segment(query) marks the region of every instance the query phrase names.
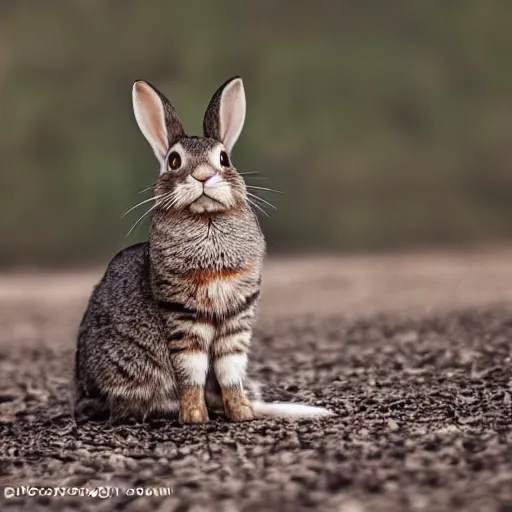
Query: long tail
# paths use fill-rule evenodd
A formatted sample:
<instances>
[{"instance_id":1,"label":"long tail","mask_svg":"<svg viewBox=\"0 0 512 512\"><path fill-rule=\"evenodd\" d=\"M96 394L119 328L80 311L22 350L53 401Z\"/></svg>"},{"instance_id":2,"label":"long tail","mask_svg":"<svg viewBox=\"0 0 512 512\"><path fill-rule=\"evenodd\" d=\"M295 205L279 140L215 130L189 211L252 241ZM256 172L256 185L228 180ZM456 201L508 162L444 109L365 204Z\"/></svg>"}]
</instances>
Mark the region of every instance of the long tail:
<instances>
[{"instance_id":1,"label":"long tail","mask_svg":"<svg viewBox=\"0 0 512 512\"><path fill-rule=\"evenodd\" d=\"M294 420L306 418L314 418L332 416L332 412L322 407L311 406L298 403L280 403L282 402L269 403L261 401L253 401L252 404L256 418L270 418L270 417Z\"/></svg>"}]
</instances>

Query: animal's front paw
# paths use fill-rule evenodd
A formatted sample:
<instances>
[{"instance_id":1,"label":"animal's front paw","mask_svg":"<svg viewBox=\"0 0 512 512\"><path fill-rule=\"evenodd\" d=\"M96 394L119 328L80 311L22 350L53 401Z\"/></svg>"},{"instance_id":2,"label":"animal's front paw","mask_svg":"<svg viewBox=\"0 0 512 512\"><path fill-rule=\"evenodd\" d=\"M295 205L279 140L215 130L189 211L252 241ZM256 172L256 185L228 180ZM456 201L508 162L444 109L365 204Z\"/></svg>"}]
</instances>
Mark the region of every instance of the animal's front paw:
<instances>
[{"instance_id":1,"label":"animal's front paw","mask_svg":"<svg viewBox=\"0 0 512 512\"><path fill-rule=\"evenodd\" d=\"M205 423L209 421L208 414L204 398L204 390L199 387L193 387L184 390L180 398L180 407L179 420L181 424L194 424Z\"/></svg>"},{"instance_id":2,"label":"animal's front paw","mask_svg":"<svg viewBox=\"0 0 512 512\"><path fill-rule=\"evenodd\" d=\"M238 405L230 410L228 415L232 421L239 422L246 421L250 421L254 419L254 413L252 407L249 405Z\"/></svg>"},{"instance_id":3,"label":"animal's front paw","mask_svg":"<svg viewBox=\"0 0 512 512\"><path fill-rule=\"evenodd\" d=\"M208 414L206 408L180 408L179 421L182 424L199 424L208 422L209 420Z\"/></svg>"},{"instance_id":4,"label":"animal's front paw","mask_svg":"<svg viewBox=\"0 0 512 512\"><path fill-rule=\"evenodd\" d=\"M237 422L246 421L250 421L254 419L254 413L251 405L249 401L245 396L242 389L238 388L229 388L227 389L223 389L223 399L225 412L229 419Z\"/></svg>"}]
</instances>

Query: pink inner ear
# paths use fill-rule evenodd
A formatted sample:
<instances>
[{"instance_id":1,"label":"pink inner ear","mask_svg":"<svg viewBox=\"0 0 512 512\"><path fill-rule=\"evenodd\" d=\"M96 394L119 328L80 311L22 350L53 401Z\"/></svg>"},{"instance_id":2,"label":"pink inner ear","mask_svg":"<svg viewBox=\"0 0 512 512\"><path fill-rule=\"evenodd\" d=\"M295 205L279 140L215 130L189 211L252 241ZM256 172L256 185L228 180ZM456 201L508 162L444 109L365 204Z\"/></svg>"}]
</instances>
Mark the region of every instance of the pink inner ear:
<instances>
[{"instance_id":1,"label":"pink inner ear","mask_svg":"<svg viewBox=\"0 0 512 512\"><path fill-rule=\"evenodd\" d=\"M245 103L245 94L241 80L235 80L233 83L228 85L222 96L220 108L220 126L221 138L229 153L238 139L244 123L246 106Z\"/></svg>"},{"instance_id":2,"label":"pink inner ear","mask_svg":"<svg viewBox=\"0 0 512 512\"><path fill-rule=\"evenodd\" d=\"M142 124L141 128L151 145L163 155L167 150L167 133L165 125L165 117L161 101L157 94L145 84L139 82L136 86L136 93L137 103L139 107L140 120Z\"/></svg>"}]
</instances>

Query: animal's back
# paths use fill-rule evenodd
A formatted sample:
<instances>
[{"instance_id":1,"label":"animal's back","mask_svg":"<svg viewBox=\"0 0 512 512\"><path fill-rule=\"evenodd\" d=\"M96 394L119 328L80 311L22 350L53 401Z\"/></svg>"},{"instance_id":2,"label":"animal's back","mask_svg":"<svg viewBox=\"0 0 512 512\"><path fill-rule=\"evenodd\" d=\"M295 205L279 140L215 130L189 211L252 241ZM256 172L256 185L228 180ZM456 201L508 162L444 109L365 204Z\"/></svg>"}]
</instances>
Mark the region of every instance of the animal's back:
<instances>
[{"instance_id":1,"label":"animal's back","mask_svg":"<svg viewBox=\"0 0 512 512\"><path fill-rule=\"evenodd\" d=\"M98 285L95 286L86 311L81 322L79 334L79 346L88 339L88 335L93 331L107 326L107 315L112 320L118 315L122 315L123 310L127 307L131 308L139 305L143 307L150 296L148 273L149 263L149 244L144 242L126 248L115 255L109 264L106 271Z\"/></svg>"},{"instance_id":2,"label":"animal's back","mask_svg":"<svg viewBox=\"0 0 512 512\"><path fill-rule=\"evenodd\" d=\"M108 410L114 405L120 414L125 407L124 403L129 402L132 410L135 402L143 415L149 401L154 402L156 392L162 395L162 403L175 399L175 389L168 352L165 342L162 320L151 294L149 278L149 244L145 242L126 248L112 259L102 279L93 292L79 329L75 371L75 383L77 410L80 416L80 400L85 410L90 405L97 410L99 401ZM155 389L154 381L163 383L161 389Z\"/></svg>"}]
</instances>

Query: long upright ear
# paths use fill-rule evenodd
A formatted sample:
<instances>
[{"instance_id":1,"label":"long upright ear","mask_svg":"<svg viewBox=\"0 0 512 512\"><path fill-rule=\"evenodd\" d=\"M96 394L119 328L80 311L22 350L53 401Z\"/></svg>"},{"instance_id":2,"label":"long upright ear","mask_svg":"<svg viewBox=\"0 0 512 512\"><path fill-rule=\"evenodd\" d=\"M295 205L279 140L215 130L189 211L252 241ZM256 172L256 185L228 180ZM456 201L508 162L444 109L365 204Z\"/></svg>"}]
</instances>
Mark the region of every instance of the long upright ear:
<instances>
[{"instance_id":1,"label":"long upright ear","mask_svg":"<svg viewBox=\"0 0 512 512\"><path fill-rule=\"evenodd\" d=\"M223 143L229 154L240 135L244 123L246 110L246 101L243 83L241 78L237 76L230 79L220 86L213 96L207 108L204 119L203 126L205 136L213 138Z\"/></svg>"},{"instance_id":2,"label":"long upright ear","mask_svg":"<svg viewBox=\"0 0 512 512\"><path fill-rule=\"evenodd\" d=\"M169 148L174 142L185 135L182 125L174 109L168 100L154 87L147 82L139 80L134 83L132 95L134 114L139 127L145 137L152 147L158 160L162 163Z\"/></svg>"}]
</instances>

